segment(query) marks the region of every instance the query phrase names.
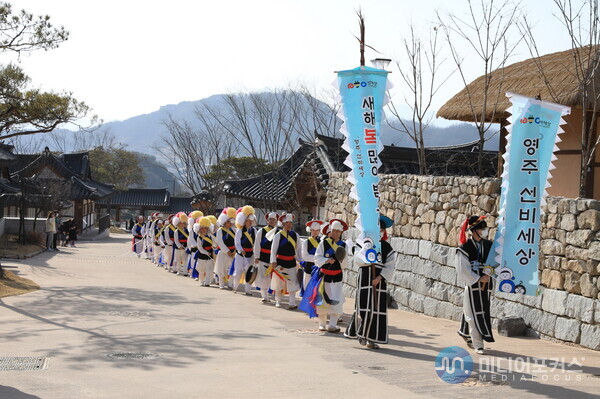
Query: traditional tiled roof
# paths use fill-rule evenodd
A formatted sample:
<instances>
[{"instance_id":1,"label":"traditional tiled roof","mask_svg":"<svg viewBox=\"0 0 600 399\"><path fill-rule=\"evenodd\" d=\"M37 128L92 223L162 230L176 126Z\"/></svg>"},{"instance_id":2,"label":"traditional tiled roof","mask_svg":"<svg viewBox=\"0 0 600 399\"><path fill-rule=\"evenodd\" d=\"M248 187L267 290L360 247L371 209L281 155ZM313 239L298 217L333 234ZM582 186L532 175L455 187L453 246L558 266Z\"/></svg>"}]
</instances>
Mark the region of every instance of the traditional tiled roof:
<instances>
[{"instance_id":1,"label":"traditional tiled roof","mask_svg":"<svg viewBox=\"0 0 600 399\"><path fill-rule=\"evenodd\" d=\"M11 178L16 181L21 177L28 177L37 173L46 167L50 169L58 176L73 183L70 200L89 199L96 200L107 197L113 194L113 186L94 181L91 176L88 153L86 152L57 155L50 152L46 149L42 154L18 154L16 162L9 167Z\"/></svg>"},{"instance_id":2,"label":"traditional tiled roof","mask_svg":"<svg viewBox=\"0 0 600 399\"><path fill-rule=\"evenodd\" d=\"M429 173L433 175L477 175L478 142L474 141L465 144L448 146L432 147L425 148L425 152ZM382 163L380 174L419 174L419 166L417 153L415 148L407 147L385 146L379 156ZM325 147L325 151L335 171L348 171L348 167L343 164L348 154L342 149L343 139L323 136L318 135L317 141ZM488 177L496 175L498 151L484 151L484 175Z\"/></svg>"},{"instance_id":3,"label":"traditional tiled roof","mask_svg":"<svg viewBox=\"0 0 600 399\"><path fill-rule=\"evenodd\" d=\"M275 171L259 176L241 180L226 180L224 194L251 200L273 200L279 202L284 198L292 186L294 180L305 167L310 168L318 178L323 188L327 187L332 172L348 172L349 168L343 163L348 154L342 149L343 139L318 135L314 143L306 142L300 139L300 145L297 151ZM429 173L436 175L477 175L477 142L471 142L460 145L426 148L425 150ZM419 167L417 153L415 148L386 146L380 154L381 163L380 174L419 174ZM497 152L484 151L484 176L495 176L497 168Z\"/></svg>"},{"instance_id":4,"label":"traditional tiled roof","mask_svg":"<svg viewBox=\"0 0 600 399\"><path fill-rule=\"evenodd\" d=\"M194 197L171 197L169 205L166 211L168 213L173 213L182 212L189 213L193 211L191 204Z\"/></svg>"},{"instance_id":5,"label":"traditional tiled roof","mask_svg":"<svg viewBox=\"0 0 600 399\"><path fill-rule=\"evenodd\" d=\"M224 194L232 194L238 197L257 200L270 200L279 201L283 198L290 188L294 180L309 159L313 147L310 143L301 142L299 149L289 158L284 163L274 170L263 175L241 180L230 180L225 182L224 189Z\"/></svg>"},{"instance_id":6,"label":"traditional tiled roof","mask_svg":"<svg viewBox=\"0 0 600 399\"><path fill-rule=\"evenodd\" d=\"M13 153L14 147L15 146L4 144L5 143L0 143L0 166L8 166L15 163L17 160L17 155Z\"/></svg>"},{"instance_id":7,"label":"traditional tiled roof","mask_svg":"<svg viewBox=\"0 0 600 399\"><path fill-rule=\"evenodd\" d=\"M98 201L98 204L108 204L128 207L150 207L158 209L162 209L168 207L172 198L168 189L167 188L153 189L148 189L132 188L124 191L118 191L109 199L105 199Z\"/></svg>"}]
</instances>

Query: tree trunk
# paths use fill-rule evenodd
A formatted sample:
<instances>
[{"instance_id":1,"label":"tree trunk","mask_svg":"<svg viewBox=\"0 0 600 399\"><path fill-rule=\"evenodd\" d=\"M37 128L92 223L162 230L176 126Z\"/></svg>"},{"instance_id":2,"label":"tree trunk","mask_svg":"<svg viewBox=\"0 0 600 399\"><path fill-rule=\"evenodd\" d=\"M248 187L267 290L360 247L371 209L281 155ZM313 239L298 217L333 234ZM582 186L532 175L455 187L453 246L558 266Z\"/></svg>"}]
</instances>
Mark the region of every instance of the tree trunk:
<instances>
[{"instance_id":1,"label":"tree trunk","mask_svg":"<svg viewBox=\"0 0 600 399\"><path fill-rule=\"evenodd\" d=\"M485 140L484 133L480 132L479 144L478 159L478 174L480 178L483 178L484 176L483 159L484 161L484 148Z\"/></svg>"}]
</instances>

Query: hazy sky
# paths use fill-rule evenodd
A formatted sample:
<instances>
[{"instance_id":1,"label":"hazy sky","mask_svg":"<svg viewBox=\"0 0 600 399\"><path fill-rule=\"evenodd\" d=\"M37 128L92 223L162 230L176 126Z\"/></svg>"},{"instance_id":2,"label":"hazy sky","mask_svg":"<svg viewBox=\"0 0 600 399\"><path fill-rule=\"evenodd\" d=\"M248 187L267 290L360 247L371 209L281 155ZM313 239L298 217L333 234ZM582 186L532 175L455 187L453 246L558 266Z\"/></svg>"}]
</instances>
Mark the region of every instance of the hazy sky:
<instances>
[{"instance_id":1,"label":"hazy sky","mask_svg":"<svg viewBox=\"0 0 600 399\"><path fill-rule=\"evenodd\" d=\"M435 19L435 10L451 7L456 13L465 9L465 0L364 0L256 0L196 1L112 0L97 1L67 0L23 0L11 2L16 10L23 8L35 14L48 14L55 24L65 26L71 33L70 39L58 49L21 56L21 64L36 85L45 89L72 91L78 99L86 101L104 121L119 120L157 110L161 105L197 100L211 95L239 89L258 90L283 85L298 80L324 87L334 81L333 71L359 66L358 42L352 36L358 32L355 10L361 6L366 17L367 42L389 58L397 59L401 52L401 41L411 20L423 29ZM545 53L567 49L569 43L560 24L552 14L552 0L537 0L523 2L535 24L541 50ZM441 91L436 104L436 109L463 87L457 75ZM515 55L514 61L529 58L528 50L523 46ZM472 80L481 74L481 69L474 64L469 72ZM371 51L366 59L379 56ZM393 73L391 78L396 81L400 77Z\"/></svg>"}]
</instances>

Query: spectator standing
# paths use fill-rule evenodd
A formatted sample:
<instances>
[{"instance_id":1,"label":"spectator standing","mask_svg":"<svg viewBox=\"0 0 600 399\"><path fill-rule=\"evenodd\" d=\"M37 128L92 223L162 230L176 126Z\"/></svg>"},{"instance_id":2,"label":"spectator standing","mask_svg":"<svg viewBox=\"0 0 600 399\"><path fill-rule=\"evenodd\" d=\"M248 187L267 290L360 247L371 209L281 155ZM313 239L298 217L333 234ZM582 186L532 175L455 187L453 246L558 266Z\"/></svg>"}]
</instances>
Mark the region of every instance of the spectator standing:
<instances>
[{"instance_id":1,"label":"spectator standing","mask_svg":"<svg viewBox=\"0 0 600 399\"><path fill-rule=\"evenodd\" d=\"M71 247L75 247L75 241L77 241L77 224L75 220L71 219L69 223L68 238Z\"/></svg>"},{"instance_id":2,"label":"spectator standing","mask_svg":"<svg viewBox=\"0 0 600 399\"><path fill-rule=\"evenodd\" d=\"M54 236L56 233L56 221L54 216L54 212L51 211L48 215L48 216L46 220L45 227L46 236L47 234L46 241L47 251L53 251L53 247Z\"/></svg>"},{"instance_id":3,"label":"spectator standing","mask_svg":"<svg viewBox=\"0 0 600 399\"><path fill-rule=\"evenodd\" d=\"M65 248L68 244L68 233L71 219L65 219L67 220L63 221L60 227L61 235L61 245Z\"/></svg>"},{"instance_id":4,"label":"spectator standing","mask_svg":"<svg viewBox=\"0 0 600 399\"><path fill-rule=\"evenodd\" d=\"M56 231L53 238L53 244L52 248L57 251L59 251L58 246L58 242L60 239L61 232L60 229L60 219L59 212L57 211L56 210L54 214L55 218L55 227Z\"/></svg>"}]
</instances>

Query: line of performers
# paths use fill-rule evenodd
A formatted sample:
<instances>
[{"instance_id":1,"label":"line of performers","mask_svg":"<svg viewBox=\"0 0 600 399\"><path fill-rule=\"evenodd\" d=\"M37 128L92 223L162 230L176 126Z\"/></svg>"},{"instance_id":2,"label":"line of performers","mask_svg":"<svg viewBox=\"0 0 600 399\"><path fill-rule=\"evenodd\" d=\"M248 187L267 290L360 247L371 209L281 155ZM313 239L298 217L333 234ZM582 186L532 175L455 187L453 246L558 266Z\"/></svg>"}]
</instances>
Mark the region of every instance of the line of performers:
<instances>
[{"instance_id":1,"label":"line of performers","mask_svg":"<svg viewBox=\"0 0 600 399\"><path fill-rule=\"evenodd\" d=\"M250 296L254 290L259 290L264 304L275 300L275 307L282 308L286 297L289 310L300 308L312 317L318 317L320 331L338 333L345 300L343 288L344 270L356 246L349 240L344 240L343 235L348 229L348 224L339 218L327 221L313 220L306 224L308 238L302 238L293 230L294 214L271 212L265 215L266 225L258 229L255 211L250 205L238 209L226 207L219 216L205 216L199 211L164 216L158 213L152 214L146 222L141 215L132 229L132 250L140 257L143 253L152 262L175 274L192 277L206 287L215 284L221 289L232 289L234 293L241 291ZM386 229L392 226L392 220L380 215L382 258L380 263L362 265L359 272L355 311L344 333L347 338L359 339L360 344L372 349L388 342L387 301L387 282L393 277L395 254L387 240Z\"/></svg>"}]
</instances>

